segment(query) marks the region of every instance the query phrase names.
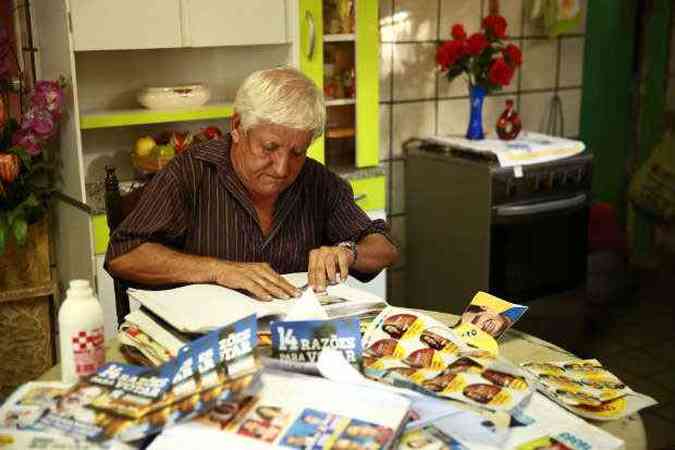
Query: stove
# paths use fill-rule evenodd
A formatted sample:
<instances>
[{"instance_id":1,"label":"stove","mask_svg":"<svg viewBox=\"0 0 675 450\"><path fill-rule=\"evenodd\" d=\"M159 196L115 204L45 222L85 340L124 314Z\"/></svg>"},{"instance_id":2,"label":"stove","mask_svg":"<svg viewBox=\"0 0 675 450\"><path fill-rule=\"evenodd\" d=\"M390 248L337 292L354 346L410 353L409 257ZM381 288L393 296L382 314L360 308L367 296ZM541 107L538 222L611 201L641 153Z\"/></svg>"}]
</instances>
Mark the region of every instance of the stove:
<instances>
[{"instance_id":1,"label":"stove","mask_svg":"<svg viewBox=\"0 0 675 450\"><path fill-rule=\"evenodd\" d=\"M522 166L522 174L519 169L500 167L495 159L441 147L422 141L411 141L406 144L407 156L405 181L407 218L406 223L407 243L406 282L408 306L459 313L479 289L514 302L526 302L534 298L576 288L585 284L586 268L588 210L591 198L592 154L588 152L551 162Z\"/></svg>"}]
</instances>

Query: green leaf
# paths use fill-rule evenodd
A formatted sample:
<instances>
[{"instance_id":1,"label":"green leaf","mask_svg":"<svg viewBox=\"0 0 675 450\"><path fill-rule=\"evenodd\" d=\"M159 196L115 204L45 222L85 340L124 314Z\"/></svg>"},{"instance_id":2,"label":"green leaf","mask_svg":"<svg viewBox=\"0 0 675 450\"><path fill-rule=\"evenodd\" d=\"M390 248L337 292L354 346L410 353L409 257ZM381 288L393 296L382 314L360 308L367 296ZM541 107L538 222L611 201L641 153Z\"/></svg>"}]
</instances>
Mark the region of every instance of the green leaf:
<instances>
[{"instance_id":1,"label":"green leaf","mask_svg":"<svg viewBox=\"0 0 675 450\"><path fill-rule=\"evenodd\" d=\"M27 235L27 231L28 227L24 215L22 214L14 220L12 227L14 235L16 241L19 246L23 246L25 243Z\"/></svg>"},{"instance_id":2,"label":"green leaf","mask_svg":"<svg viewBox=\"0 0 675 450\"><path fill-rule=\"evenodd\" d=\"M11 153L17 155L21 160L26 169L30 171L32 163L31 157L23 147L17 146L13 146L6 152Z\"/></svg>"},{"instance_id":3,"label":"green leaf","mask_svg":"<svg viewBox=\"0 0 675 450\"><path fill-rule=\"evenodd\" d=\"M30 207L32 208L40 206L39 202L35 195L32 192L24 201L22 204L25 207Z\"/></svg>"}]
</instances>

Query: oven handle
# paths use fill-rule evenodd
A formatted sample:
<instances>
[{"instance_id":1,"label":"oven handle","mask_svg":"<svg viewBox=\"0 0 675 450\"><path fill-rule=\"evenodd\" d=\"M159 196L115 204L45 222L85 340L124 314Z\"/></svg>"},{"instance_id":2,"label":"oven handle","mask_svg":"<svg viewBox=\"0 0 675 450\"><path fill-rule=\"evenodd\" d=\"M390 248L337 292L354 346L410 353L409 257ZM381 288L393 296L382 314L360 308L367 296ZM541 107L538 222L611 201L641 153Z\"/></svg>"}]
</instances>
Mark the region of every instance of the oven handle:
<instances>
[{"instance_id":1,"label":"oven handle","mask_svg":"<svg viewBox=\"0 0 675 450\"><path fill-rule=\"evenodd\" d=\"M527 205L511 206L499 206L495 208L497 216L519 216L549 212L576 207L586 203L587 198L587 194L580 194L573 197L564 199Z\"/></svg>"}]
</instances>

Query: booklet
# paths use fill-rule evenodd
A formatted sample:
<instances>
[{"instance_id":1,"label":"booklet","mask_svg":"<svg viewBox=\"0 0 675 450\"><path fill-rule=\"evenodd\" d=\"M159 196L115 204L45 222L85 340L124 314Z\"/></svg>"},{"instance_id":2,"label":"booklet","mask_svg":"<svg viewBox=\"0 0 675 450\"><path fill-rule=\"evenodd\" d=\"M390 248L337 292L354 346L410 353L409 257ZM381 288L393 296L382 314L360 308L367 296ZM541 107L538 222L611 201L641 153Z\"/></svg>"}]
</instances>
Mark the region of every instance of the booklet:
<instances>
[{"instance_id":1,"label":"booklet","mask_svg":"<svg viewBox=\"0 0 675 450\"><path fill-rule=\"evenodd\" d=\"M543 363L527 362L520 364L537 379L539 390L562 406L580 416L591 419L604 421L620 419L657 403L653 398L633 391L616 376L604 368L598 360L572 360L560 362L547 362Z\"/></svg>"},{"instance_id":2,"label":"booklet","mask_svg":"<svg viewBox=\"0 0 675 450\"><path fill-rule=\"evenodd\" d=\"M157 433L166 427L190 419L207 411L219 403L232 400L256 388L259 369L254 356L256 336L256 316L250 316L227 327L217 330L182 347L176 358L157 368L150 368L118 363L108 363L91 376L73 386L39 418L38 425L44 431L59 433L79 439L100 443L114 439L129 442Z\"/></svg>"},{"instance_id":3,"label":"booklet","mask_svg":"<svg viewBox=\"0 0 675 450\"><path fill-rule=\"evenodd\" d=\"M259 318L270 316L283 317L299 300L275 299L269 302L262 302L235 290L216 285L206 284L195 284L167 290L157 291L128 289L129 296L169 323L179 331L186 333L204 333L236 321L253 313ZM375 315L387 305L385 301L376 295L350 286L346 283L327 286L326 295L317 296L330 318L358 317L364 315ZM307 286L307 272L283 275L290 283L299 288ZM194 304L199 304L200 308L195 308Z\"/></svg>"},{"instance_id":4,"label":"booklet","mask_svg":"<svg viewBox=\"0 0 675 450\"><path fill-rule=\"evenodd\" d=\"M236 448L259 449L281 448L292 449L356 449L365 448L375 450L392 448L402 430L408 415L411 401L396 394L299 374L265 369L262 376L263 387L258 394L245 404L233 405L234 413L216 411L200 419L167 430L158 436L149 447L150 450L165 450L191 448L232 449Z\"/></svg>"},{"instance_id":5,"label":"booklet","mask_svg":"<svg viewBox=\"0 0 675 450\"><path fill-rule=\"evenodd\" d=\"M427 394L461 401L495 411L512 411L531 396L533 389L526 379L523 371L505 360L495 357L492 353L470 347L447 326L417 311L391 307L384 310L373 322L363 339L364 355L364 373L369 377L400 386L419 390Z\"/></svg>"}]
</instances>

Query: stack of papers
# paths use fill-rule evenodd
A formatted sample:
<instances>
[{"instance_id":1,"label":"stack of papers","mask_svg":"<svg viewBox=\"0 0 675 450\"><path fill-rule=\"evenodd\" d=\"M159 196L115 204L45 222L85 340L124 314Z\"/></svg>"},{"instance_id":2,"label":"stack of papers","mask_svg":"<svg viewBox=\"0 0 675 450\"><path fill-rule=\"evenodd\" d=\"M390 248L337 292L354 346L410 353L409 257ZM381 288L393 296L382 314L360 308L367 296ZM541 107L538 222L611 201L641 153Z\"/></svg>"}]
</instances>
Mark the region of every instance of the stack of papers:
<instances>
[{"instance_id":1,"label":"stack of papers","mask_svg":"<svg viewBox=\"0 0 675 450\"><path fill-rule=\"evenodd\" d=\"M447 136L433 136L425 139L433 143L448 147L481 154L494 154L502 167L510 167L547 162L572 156L582 152L585 148L585 144L579 141L532 132L522 131L517 139L511 140L490 139L470 140L463 137Z\"/></svg>"}]
</instances>

